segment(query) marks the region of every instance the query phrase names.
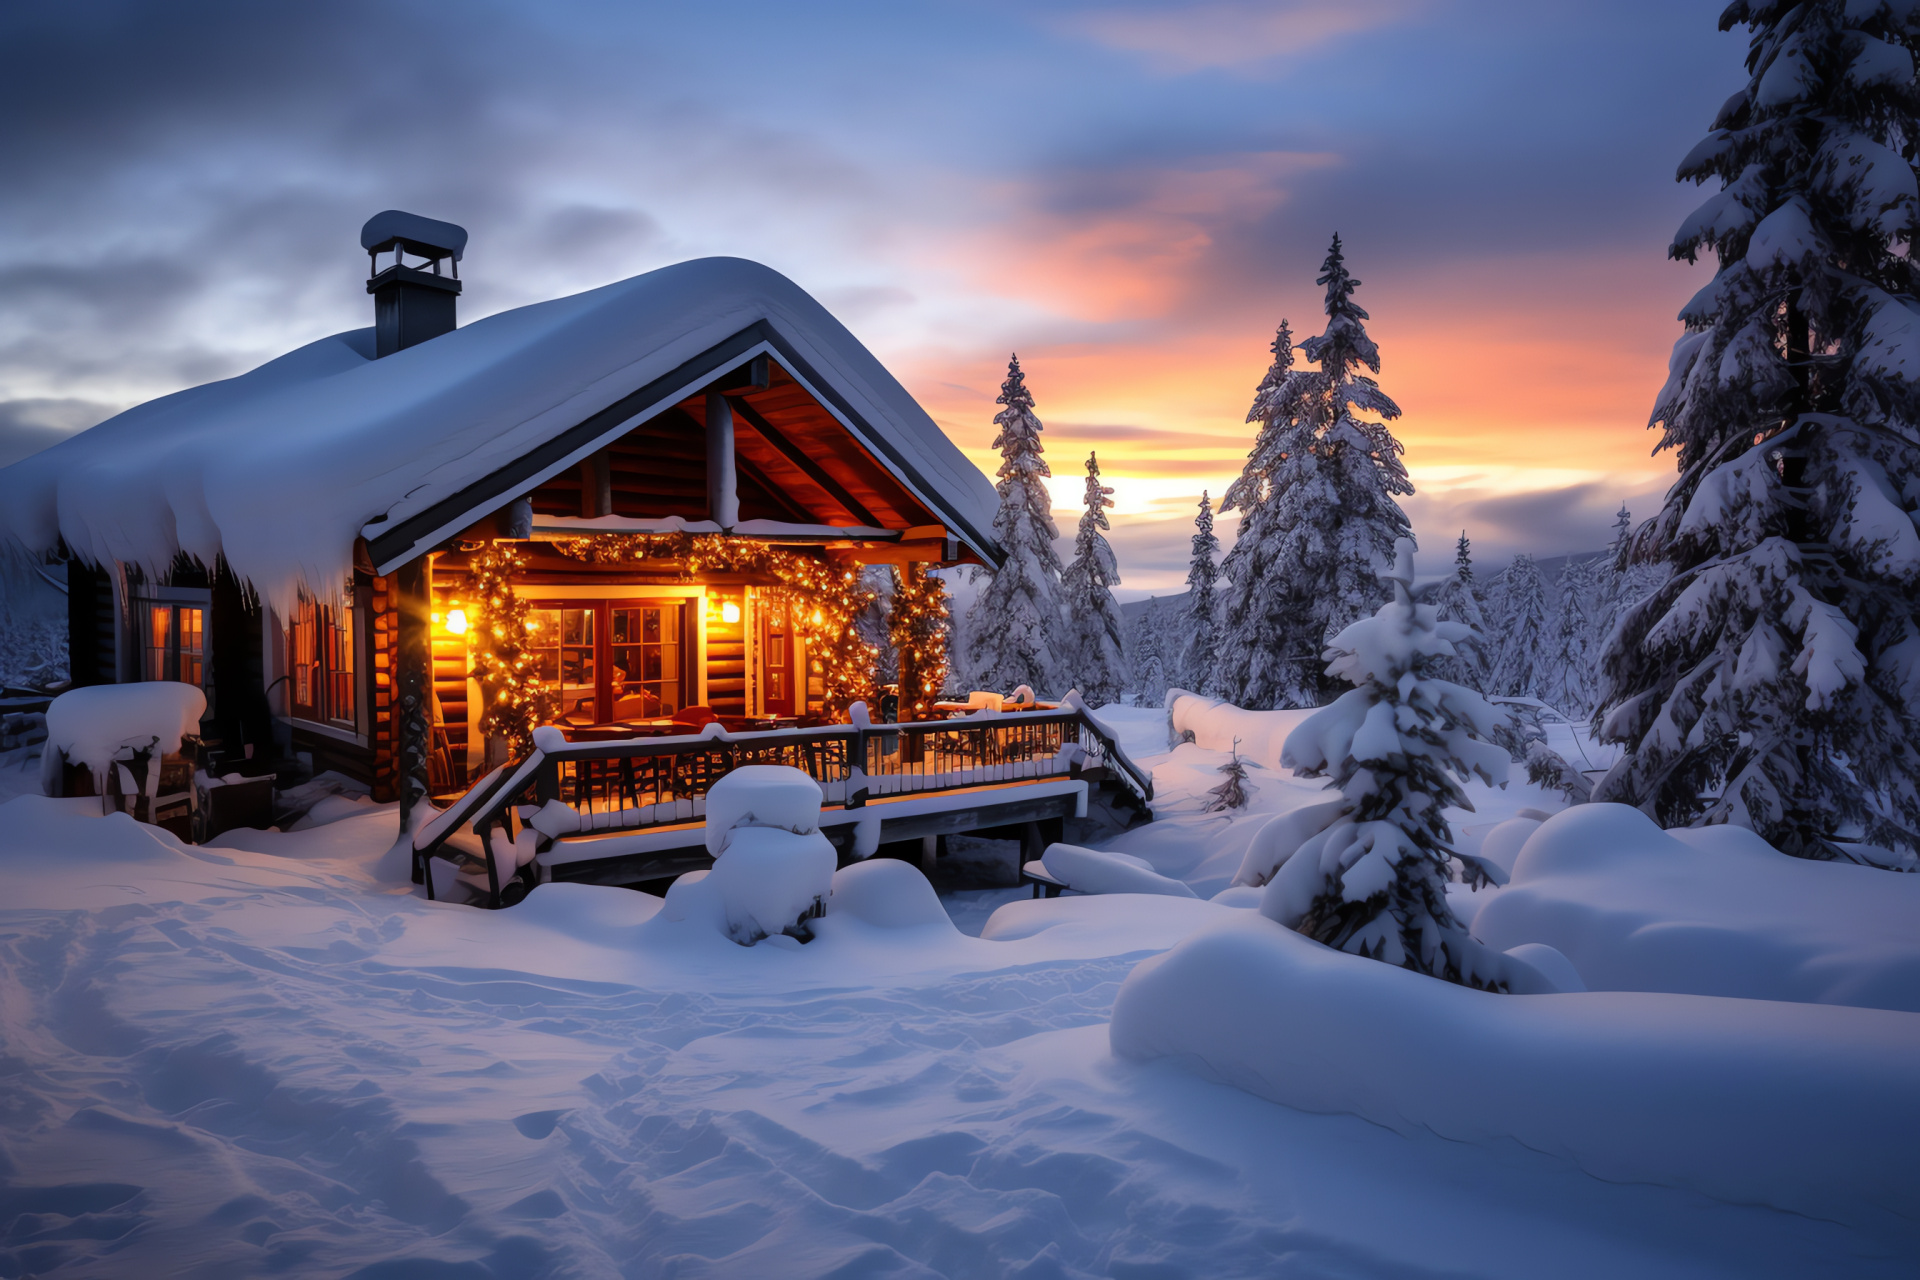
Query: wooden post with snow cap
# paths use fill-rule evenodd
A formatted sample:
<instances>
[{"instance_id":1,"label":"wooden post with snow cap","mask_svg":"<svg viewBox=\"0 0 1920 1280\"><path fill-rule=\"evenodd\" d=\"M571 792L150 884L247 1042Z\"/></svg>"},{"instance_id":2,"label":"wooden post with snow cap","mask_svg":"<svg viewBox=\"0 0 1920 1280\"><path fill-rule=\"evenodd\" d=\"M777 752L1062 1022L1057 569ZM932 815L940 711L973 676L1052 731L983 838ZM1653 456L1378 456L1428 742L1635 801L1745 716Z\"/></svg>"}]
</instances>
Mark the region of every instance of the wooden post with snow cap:
<instances>
[{"instance_id":1,"label":"wooden post with snow cap","mask_svg":"<svg viewBox=\"0 0 1920 1280\"><path fill-rule=\"evenodd\" d=\"M428 796L428 772L430 693L429 672L431 639L430 556L423 555L399 567L394 574L398 622L396 653L397 677L397 748L399 775L400 828L403 834L411 831L416 806Z\"/></svg>"},{"instance_id":2,"label":"wooden post with snow cap","mask_svg":"<svg viewBox=\"0 0 1920 1280\"><path fill-rule=\"evenodd\" d=\"M738 506L735 449L734 414L727 396L721 390L708 390L706 398L707 473L709 518L725 530L730 530L738 521Z\"/></svg>"}]
</instances>

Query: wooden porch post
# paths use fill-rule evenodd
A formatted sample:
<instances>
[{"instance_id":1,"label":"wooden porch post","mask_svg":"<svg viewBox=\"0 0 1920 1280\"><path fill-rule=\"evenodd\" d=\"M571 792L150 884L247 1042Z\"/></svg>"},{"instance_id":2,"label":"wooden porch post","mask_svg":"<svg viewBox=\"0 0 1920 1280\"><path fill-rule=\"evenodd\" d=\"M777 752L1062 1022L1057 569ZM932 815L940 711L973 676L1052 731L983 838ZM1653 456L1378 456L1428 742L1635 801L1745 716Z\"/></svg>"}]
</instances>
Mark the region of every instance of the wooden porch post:
<instances>
[{"instance_id":1,"label":"wooden porch post","mask_svg":"<svg viewBox=\"0 0 1920 1280\"><path fill-rule=\"evenodd\" d=\"M725 394L717 390L707 392L706 410L707 474L710 518L724 529L730 530L738 521L738 510L733 409Z\"/></svg>"},{"instance_id":2,"label":"wooden porch post","mask_svg":"<svg viewBox=\"0 0 1920 1280\"><path fill-rule=\"evenodd\" d=\"M427 758L429 747L429 679L431 610L430 587L430 556L424 555L398 568L393 575L399 618L396 659L398 668L397 738L399 777L400 825L403 833L411 830L415 806L428 795Z\"/></svg>"}]
</instances>

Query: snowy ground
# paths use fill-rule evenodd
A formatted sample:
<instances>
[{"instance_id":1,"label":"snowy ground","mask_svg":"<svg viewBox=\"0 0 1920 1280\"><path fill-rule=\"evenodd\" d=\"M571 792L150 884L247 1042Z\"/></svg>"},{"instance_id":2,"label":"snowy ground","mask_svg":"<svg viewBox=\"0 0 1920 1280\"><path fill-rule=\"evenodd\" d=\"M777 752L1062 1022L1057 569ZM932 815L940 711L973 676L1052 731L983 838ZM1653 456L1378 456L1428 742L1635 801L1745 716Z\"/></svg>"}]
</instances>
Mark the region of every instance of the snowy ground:
<instances>
[{"instance_id":1,"label":"snowy ground","mask_svg":"<svg viewBox=\"0 0 1920 1280\"><path fill-rule=\"evenodd\" d=\"M1196 1076L1177 1061L1116 1060L1106 1030L1118 987L1139 961L1244 911L1203 901L1128 895L1011 902L979 940L941 924L885 929L830 913L816 942L743 948L658 916L659 900L622 890L550 885L504 913L422 902L399 884L388 810L196 850L79 802L25 798L0 807L0 1076L0 1275L603 1276L1602 1276L1911 1275L1920 1241L1912 1219L1848 1225L1655 1184L1602 1181L1567 1159L1509 1141L1461 1142L1343 1114L1308 1114ZM1128 747L1154 768L1161 820L1114 842L1207 895L1225 886L1258 823L1317 794L1310 785L1256 766L1250 810L1230 816L1200 812L1226 753L1192 743L1165 754L1165 719L1132 712ZM1558 800L1519 787L1475 796L1480 813L1459 817L1474 838L1524 808L1559 810ZM949 894L954 921L978 929L1014 889Z\"/></svg>"}]
</instances>

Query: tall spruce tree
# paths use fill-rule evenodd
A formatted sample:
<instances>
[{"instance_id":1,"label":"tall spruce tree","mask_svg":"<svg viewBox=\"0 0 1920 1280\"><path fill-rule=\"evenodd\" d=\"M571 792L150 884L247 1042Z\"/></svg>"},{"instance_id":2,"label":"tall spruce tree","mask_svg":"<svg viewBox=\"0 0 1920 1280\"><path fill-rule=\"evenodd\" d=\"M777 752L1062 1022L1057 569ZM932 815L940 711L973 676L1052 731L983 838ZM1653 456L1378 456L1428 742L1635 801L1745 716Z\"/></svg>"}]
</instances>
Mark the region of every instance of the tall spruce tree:
<instances>
[{"instance_id":1,"label":"tall spruce tree","mask_svg":"<svg viewBox=\"0 0 1920 1280\"><path fill-rule=\"evenodd\" d=\"M1689 261L1711 249L1719 270L1679 315L1685 326L1650 420L1680 471L1660 514L1634 537L1633 557L1665 564L1670 576L1621 620L1605 654L1601 733L1626 747L1594 797L1637 804L1665 826L1729 822L1749 826L1785 852L1821 859L1850 853L1835 837L1909 851L1920 849L1920 406L1920 309L1911 254L1920 189L1916 176L1920 9L1879 0L1736 0L1721 14L1721 27L1749 29L1748 84L1730 98L1677 173L1681 180L1720 180L1721 189L1680 227L1670 254Z\"/></svg>"},{"instance_id":2,"label":"tall spruce tree","mask_svg":"<svg viewBox=\"0 0 1920 1280\"><path fill-rule=\"evenodd\" d=\"M1592 575L1587 563L1569 558L1555 587L1556 603L1552 621L1549 647L1541 677L1538 696L1569 717L1585 716L1592 708L1591 665L1588 648L1592 625L1587 613Z\"/></svg>"},{"instance_id":3,"label":"tall spruce tree","mask_svg":"<svg viewBox=\"0 0 1920 1280\"><path fill-rule=\"evenodd\" d=\"M1632 515L1623 501L1613 526L1613 533L1594 585L1595 606L1591 618L1590 664L1596 691L1599 687L1599 661L1617 624L1631 607L1649 594L1662 575L1661 566L1635 561L1632 551Z\"/></svg>"},{"instance_id":4,"label":"tall spruce tree","mask_svg":"<svg viewBox=\"0 0 1920 1280\"><path fill-rule=\"evenodd\" d=\"M1461 623L1472 629L1473 634L1454 643L1454 654L1436 660L1435 668L1440 677L1481 692L1487 689L1491 654L1488 646L1494 642L1487 634L1487 625L1475 582L1471 556L1471 542L1463 529L1457 542L1454 572L1439 587L1435 600L1440 620Z\"/></svg>"},{"instance_id":5,"label":"tall spruce tree","mask_svg":"<svg viewBox=\"0 0 1920 1280\"><path fill-rule=\"evenodd\" d=\"M1203 490L1191 543L1191 556L1186 604L1183 614L1185 637L1179 668L1181 685L1193 692L1216 696L1222 693L1218 669L1216 583L1219 570L1214 558L1219 546L1208 493Z\"/></svg>"},{"instance_id":6,"label":"tall spruce tree","mask_svg":"<svg viewBox=\"0 0 1920 1280\"><path fill-rule=\"evenodd\" d=\"M1146 605L1138 612L1132 625L1129 649L1133 676L1132 688L1139 706L1162 706L1169 683L1161 639L1162 624L1157 598L1151 597Z\"/></svg>"},{"instance_id":7,"label":"tall spruce tree","mask_svg":"<svg viewBox=\"0 0 1920 1280\"><path fill-rule=\"evenodd\" d=\"M1110 587L1120 582L1115 555L1103 532L1111 527L1105 511L1113 505L1111 488L1102 484L1096 454L1089 452L1084 507L1077 531L1074 557L1062 576L1064 595L1075 633L1075 667L1070 676L1088 705L1097 706L1117 702L1128 681L1124 647L1125 626Z\"/></svg>"},{"instance_id":8,"label":"tall spruce tree","mask_svg":"<svg viewBox=\"0 0 1920 1280\"><path fill-rule=\"evenodd\" d=\"M1275 500L1279 488L1295 479L1306 464L1316 428L1310 402L1316 375L1293 370L1294 344L1289 322L1282 319L1270 348L1274 358L1257 389L1245 421L1260 424L1242 472L1222 496L1221 511L1240 510L1241 520L1234 546L1221 566L1229 581L1219 648L1218 682L1223 695L1241 706L1261 709L1296 704L1320 667L1319 636L1307 634L1290 594L1297 586L1277 561L1260 553L1283 542L1287 532L1276 523L1288 515L1286 504Z\"/></svg>"},{"instance_id":9,"label":"tall spruce tree","mask_svg":"<svg viewBox=\"0 0 1920 1280\"><path fill-rule=\"evenodd\" d=\"M1502 574L1499 595L1499 645L1491 679L1492 691L1502 697L1540 697L1548 665L1549 622L1545 587L1531 554L1520 553Z\"/></svg>"},{"instance_id":10,"label":"tall spruce tree","mask_svg":"<svg viewBox=\"0 0 1920 1280\"><path fill-rule=\"evenodd\" d=\"M1411 526L1394 497L1414 492L1401 459L1402 448L1386 424L1402 412L1361 369L1379 372L1379 350L1364 329L1368 315L1352 298L1360 283L1348 273L1337 234L1317 282L1325 287L1326 330L1299 347L1316 370L1293 370L1285 325L1275 343L1275 361L1257 393L1249 418L1263 424L1229 504L1246 512L1227 569L1233 588L1227 613L1225 678L1248 707L1319 705L1338 691L1318 658L1327 641L1351 622L1372 612L1387 594L1379 575L1398 539L1411 536Z\"/></svg>"},{"instance_id":11,"label":"tall spruce tree","mask_svg":"<svg viewBox=\"0 0 1920 1280\"><path fill-rule=\"evenodd\" d=\"M999 430L993 445L1002 455L996 488L1000 501L992 529L1007 558L999 570L976 569L973 576L989 579L968 613L968 660L973 681L983 687L1008 693L1023 684L1045 692L1065 693L1061 658L1072 653L1072 638L1061 607L1061 566L1054 545L1059 533L1051 515L1049 494L1044 482L1051 474L1040 438L1043 429L1016 356L1010 359L1008 374L996 402L1006 407L993 419Z\"/></svg>"}]
</instances>

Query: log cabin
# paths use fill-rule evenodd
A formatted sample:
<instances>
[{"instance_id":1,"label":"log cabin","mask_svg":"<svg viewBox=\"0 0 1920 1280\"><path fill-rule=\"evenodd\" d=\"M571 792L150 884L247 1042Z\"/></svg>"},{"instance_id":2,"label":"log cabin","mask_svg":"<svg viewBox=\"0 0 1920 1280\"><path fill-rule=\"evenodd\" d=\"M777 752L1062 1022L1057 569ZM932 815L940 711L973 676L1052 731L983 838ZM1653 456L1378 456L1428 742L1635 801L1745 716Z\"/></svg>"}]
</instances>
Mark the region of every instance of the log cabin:
<instances>
[{"instance_id":1,"label":"log cabin","mask_svg":"<svg viewBox=\"0 0 1920 1280\"><path fill-rule=\"evenodd\" d=\"M529 752L487 708L528 695L525 715L577 744L683 738L713 723L725 734L808 729L847 718L863 677L846 666L850 596L865 566L997 566L994 489L878 360L811 296L768 267L731 257L688 261L580 294L455 323L468 233L455 225L389 209L363 227L375 324L319 339L244 374L140 405L0 472L0 526L16 553L67 561L73 683L167 679L199 684L209 695L205 735L232 764L288 748L365 785L377 800L448 802Z\"/></svg>"}]
</instances>

